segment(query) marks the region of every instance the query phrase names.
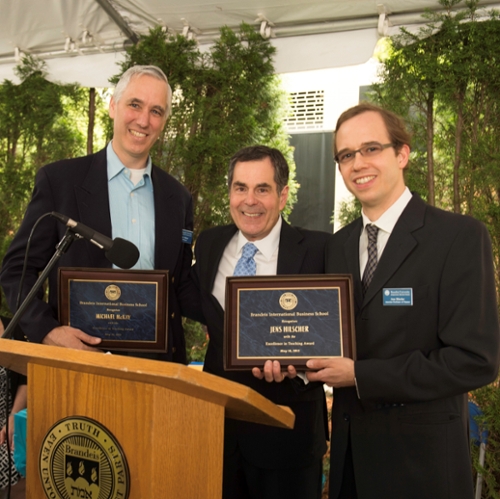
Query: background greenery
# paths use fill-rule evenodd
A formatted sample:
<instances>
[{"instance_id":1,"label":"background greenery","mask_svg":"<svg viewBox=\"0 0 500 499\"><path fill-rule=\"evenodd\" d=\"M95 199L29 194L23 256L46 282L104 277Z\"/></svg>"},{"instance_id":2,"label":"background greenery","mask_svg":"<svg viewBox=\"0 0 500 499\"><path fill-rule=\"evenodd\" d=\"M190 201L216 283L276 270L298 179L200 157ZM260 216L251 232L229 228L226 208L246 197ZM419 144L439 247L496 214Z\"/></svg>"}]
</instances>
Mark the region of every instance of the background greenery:
<instances>
[{"instance_id":1,"label":"background greenery","mask_svg":"<svg viewBox=\"0 0 500 499\"><path fill-rule=\"evenodd\" d=\"M205 228L230 222L228 204L226 175L229 158L242 147L255 144L263 144L280 149L286 157L292 169L291 193L285 213L289 214L296 199L298 184L294 181L295 169L292 149L288 143L288 137L283 128L286 98L275 75L272 60L275 49L253 27L243 23L238 34L226 27L221 28L220 37L209 52L201 53L195 40L188 40L182 36L166 35L161 28L154 29L135 46L130 48L121 72L136 64L154 64L163 69L172 87L174 97L171 115L165 133L152 151L153 162L180 180L193 194L195 236ZM119 74L112 81L118 81Z\"/></svg>"},{"instance_id":2,"label":"background greenery","mask_svg":"<svg viewBox=\"0 0 500 499\"><path fill-rule=\"evenodd\" d=\"M500 385L498 379L497 382L479 389L472 394L471 399L475 401L481 409L484 414L476 419L481 433L485 428L488 432L484 467L480 466L479 461L479 445L472 445L472 457L475 475L477 478L477 473L481 473L483 477L482 493L481 497L491 499L500 499Z\"/></svg>"},{"instance_id":3,"label":"background greenery","mask_svg":"<svg viewBox=\"0 0 500 499\"><path fill-rule=\"evenodd\" d=\"M81 131L81 126L86 119L85 98L87 91L75 85L59 85L47 81L43 63L28 56L16 70L21 82L18 86L7 80L0 85L0 193L0 250L2 257L19 225L30 197L36 171L46 163L65 157L80 155L84 153L84 136Z\"/></svg>"},{"instance_id":4,"label":"background greenery","mask_svg":"<svg viewBox=\"0 0 500 499\"><path fill-rule=\"evenodd\" d=\"M406 182L431 204L456 212L470 215L483 221L487 226L493 241L498 284L500 237L500 120L500 66L499 62L500 24L497 13L493 11L480 21L477 17L477 0L465 2L465 9L457 14L451 8L464 3L457 0L439 0L446 12L442 14L429 14L427 26L416 35L405 31L390 41L384 56L380 84L375 86L374 98L382 104L405 116L413 134L414 146Z\"/></svg>"}]
</instances>

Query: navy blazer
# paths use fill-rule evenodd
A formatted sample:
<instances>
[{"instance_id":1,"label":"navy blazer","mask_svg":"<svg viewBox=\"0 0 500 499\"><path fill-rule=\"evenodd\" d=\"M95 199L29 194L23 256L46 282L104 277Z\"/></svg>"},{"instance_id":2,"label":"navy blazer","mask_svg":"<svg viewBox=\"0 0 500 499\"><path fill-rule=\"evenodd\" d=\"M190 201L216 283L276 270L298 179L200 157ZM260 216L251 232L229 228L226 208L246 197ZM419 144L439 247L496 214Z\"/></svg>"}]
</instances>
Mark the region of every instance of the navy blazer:
<instances>
[{"instance_id":1,"label":"navy blazer","mask_svg":"<svg viewBox=\"0 0 500 499\"><path fill-rule=\"evenodd\" d=\"M105 149L95 154L79 158L63 160L44 166L37 174L33 194L22 223L4 259L0 279L10 307L14 311L27 240L30 232L37 219L43 214L54 211L61 213L88 226L111 238L111 220L109 206L106 153ZM154 165L152 171L155 212L155 268L170 270L169 305L169 352L156 358L186 363L185 343L181 321L181 313L188 313L192 290L188 277L192 259L191 246L182 242L182 229L193 230L192 199L187 189L171 176ZM54 328L60 325L57 318L57 268L71 266L102 268L111 267L102 250L85 240L77 240L61 258L48 278L49 292L48 303L44 302L41 295L29 306L20 323L21 327L30 341L39 342ZM47 264L64 234L67 227L48 216L43 220L34 232L29 255L28 267L23 292L25 296L36 281L38 274Z\"/></svg>"},{"instance_id":2,"label":"navy blazer","mask_svg":"<svg viewBox=\"0 0 500 499\"><path fill-rule=\"evenodd\" d=\"M322 456L326 450L327 428L326 407L323 386L319 383L310 383L306 388L301 380L286 379L281 383L271 383L255 378L250 371L224 371L223 362L223 338L224 312L217 299L212 295L212 291L219 264L226 246L237 231L236 225L211 228L201 233L196 242L194 276L201 293L201 304L210 339L205 360L204 370L211 373L249 386L275 403L291 407L297 417L293 431L238 421L227 420L225 435L225 443L226 453L233 446L239 445L242 454L248 461L257 466L267 468L289 468L306 466ZM323 232L306 230L290 226L283 221L280 237L277 274L317 274L324 273L324 252L326 243L333 235Z\"/></svg>"},{"instance_id":3,"label":"navy blazer","mask_svg":"<svg viewBox=\"0 0 500 499\"><path fill-rule=\"evenodd\" d=\"M489 235L483 224L472 218L446 212L427 205L415 194L397 222L381 257L366 295L362 295L359 265L359 240L362 228L361 218L335 234L327 249L326 271L330 273L350 273L354 276L357 352L355 370L360 399L353 388L335 389L332 420L330 498L338 498L349 434L359 498L469 499L473 496L468 434L467 392L491 382L496 378L499 362L499 330L494 273ZM413 306L384 306L383 295L385 288L412 288Z\"/></svg>"}]
</instances>

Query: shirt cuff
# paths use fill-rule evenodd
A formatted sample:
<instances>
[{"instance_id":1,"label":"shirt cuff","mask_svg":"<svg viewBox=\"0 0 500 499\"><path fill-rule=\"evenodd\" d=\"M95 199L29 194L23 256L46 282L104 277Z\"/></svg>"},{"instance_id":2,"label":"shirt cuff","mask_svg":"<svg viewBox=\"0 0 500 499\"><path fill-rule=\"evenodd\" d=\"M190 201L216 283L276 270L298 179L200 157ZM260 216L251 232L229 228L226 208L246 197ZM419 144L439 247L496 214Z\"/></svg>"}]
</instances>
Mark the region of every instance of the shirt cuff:
<instances>
[{"instance_id":1,"label":"shirt cuff","mask_svg":"<svg viewBox=\"0 0 500 499\"><path fill-rule=\"evenodd\" d=\"M358 399L360 399L360 395L357 381L356 377L354 375L354 382L355 386Z\"/></svg>"}]
</instances>

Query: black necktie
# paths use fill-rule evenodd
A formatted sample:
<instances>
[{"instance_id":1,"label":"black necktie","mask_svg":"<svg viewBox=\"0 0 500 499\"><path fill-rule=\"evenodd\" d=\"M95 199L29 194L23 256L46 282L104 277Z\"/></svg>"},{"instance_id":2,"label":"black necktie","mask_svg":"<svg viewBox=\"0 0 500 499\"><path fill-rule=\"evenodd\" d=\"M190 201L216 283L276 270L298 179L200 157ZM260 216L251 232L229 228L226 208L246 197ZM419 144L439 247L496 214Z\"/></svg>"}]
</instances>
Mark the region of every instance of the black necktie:
<instances>
[{"instance_id":1,"label":"black necktie","mask_svg":"<svg viewBox=\"0 0 500 499\"><path fill-rule=\"evenodd\" d=\"M368 238L368 258L366 266L364 272L362 280L363 290L364 295L372 279L378 262L377 251L377 245L378 227L372 224L367 224L365 228L367 232Z\"/></svg>"}]
</instances>

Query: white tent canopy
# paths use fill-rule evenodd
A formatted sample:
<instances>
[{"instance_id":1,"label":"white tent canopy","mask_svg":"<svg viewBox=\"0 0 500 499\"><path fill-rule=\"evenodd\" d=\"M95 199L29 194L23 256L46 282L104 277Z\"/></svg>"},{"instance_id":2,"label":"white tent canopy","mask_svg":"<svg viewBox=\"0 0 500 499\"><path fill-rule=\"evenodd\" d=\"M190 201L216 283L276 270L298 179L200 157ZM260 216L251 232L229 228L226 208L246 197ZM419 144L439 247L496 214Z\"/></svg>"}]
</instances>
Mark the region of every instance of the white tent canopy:
<instances>
[{"instance_id":1,"label":"white tent canopy","mask_svg":"<svg viewBox=\"0 0 500 499\"><path fill-rule=\"evenodd\" d=\"M107 86L109 77L118 72L117 62L123 59L124 47L148 32L149 28L160 25L168 32L196 38L202 47L208 47L217 36L219 28L225 25L237 30L242 21L256 26L265 37L270 37L277 50L275 65L277 72L283 73L344 66L363 63L371 57L376 43L380 37L397 32L400 26L415 26L422 22L421 16L425 9L438 10L442 8L437 0L328 0L220 0L216 2L205 0L0 0L0 80L7 78L16 81L13 70L23 53L37 55L47 61L51 79L64 82L77 82L86 86ZM488 10L500 6L487 0L479 2L482 8Z\"/></svg>"}]
</instances>

